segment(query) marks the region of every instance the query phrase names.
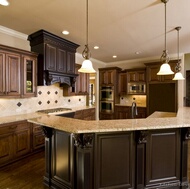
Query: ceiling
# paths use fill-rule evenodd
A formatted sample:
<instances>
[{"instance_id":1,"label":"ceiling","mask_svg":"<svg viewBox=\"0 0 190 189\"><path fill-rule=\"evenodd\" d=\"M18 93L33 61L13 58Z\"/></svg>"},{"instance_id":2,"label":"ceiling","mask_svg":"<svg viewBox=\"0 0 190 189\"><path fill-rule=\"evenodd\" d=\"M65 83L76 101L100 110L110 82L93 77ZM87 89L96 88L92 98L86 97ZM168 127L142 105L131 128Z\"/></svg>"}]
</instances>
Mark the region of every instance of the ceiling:
<instances>
[{"instance_id":1,"label":"ceiling","mask_svg":"<svg viewBox=\"0 0 190 189\"><path fill-rule=\"evenodd\" d=\"M122 61L126 60L139 59L150 57L160 57L164 48L164 28L165 24L164 19L164 4L159 0L89 0L89 45L92 58L102 61L106 63ZM86 0L16 0L9 0L10 5L6 7L0 5L0 25L28 35L38 30L43 29L80 45L76 52L82 53L86 40ZM181 26L182 28L180 31L180 53L190 53L190 0L170 0L167 4L167 47L169 54L177 54L177 32L174 27ZM67 30L71 33L65 37L61 32ZM98 50L92 49L95 45L99 46ZM113 59L112 55L117 55L117 58ZM134 53L139 51L139 54Z\"/></svg>"}]
</instances>

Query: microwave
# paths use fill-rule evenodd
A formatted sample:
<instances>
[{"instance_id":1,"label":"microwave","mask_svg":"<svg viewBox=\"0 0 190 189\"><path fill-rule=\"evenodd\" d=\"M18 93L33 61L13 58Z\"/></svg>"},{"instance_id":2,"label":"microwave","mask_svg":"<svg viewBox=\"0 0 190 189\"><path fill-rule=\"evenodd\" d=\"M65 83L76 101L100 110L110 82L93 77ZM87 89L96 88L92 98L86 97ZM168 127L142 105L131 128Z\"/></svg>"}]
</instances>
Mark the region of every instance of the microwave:
<instances>
[{"instance_id":1,"label":"microwave","mask_svg":"<svg viewBox=\"0 0 190 189\"><path fill-rule=\"evenodd\" d=\"M105 87L101 87L100 90L100 100L103 101L113 101L114 99L114 90L112 86L103 86Z\"/></svg>"},{"instance_id":2,"label":"microwave","mask_svg":"<svg viewBox=\"0 0 190 189\"><path fill-rule=\"evenodd\" d=\"M128 83L128 94L146 94L146 84L144 83Z\"/></svg>"}]
</instances>

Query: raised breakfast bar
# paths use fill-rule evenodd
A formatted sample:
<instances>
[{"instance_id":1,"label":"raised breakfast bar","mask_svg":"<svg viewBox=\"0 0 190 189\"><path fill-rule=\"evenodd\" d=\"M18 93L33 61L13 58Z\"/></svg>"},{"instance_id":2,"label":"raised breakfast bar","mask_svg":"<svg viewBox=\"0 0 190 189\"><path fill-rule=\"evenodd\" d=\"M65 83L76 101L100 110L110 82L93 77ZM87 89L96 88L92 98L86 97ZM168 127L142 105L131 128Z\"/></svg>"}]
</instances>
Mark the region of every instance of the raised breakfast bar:
<instances>
[{"instance_id":1,"label":"raised breakfast bar","mask_svg":"<svg viewBox=\"0 0 190 189\"><path fill-rule=\"evenodd\" d=\"M97 121L88 121L62 117L51 115L44 115L27 121L42 125L45 135L45 145L46 171L44 177L44 184L51 188L62 189L126 189L130 188L137 189L159 189L163 188L180 189L188 188L187 162L188 156L188 141L190 138L190 108L184 107L178 110L177 114L173 113L156 112L146 119L105 120Z\"/></svg>"}]
</instances>

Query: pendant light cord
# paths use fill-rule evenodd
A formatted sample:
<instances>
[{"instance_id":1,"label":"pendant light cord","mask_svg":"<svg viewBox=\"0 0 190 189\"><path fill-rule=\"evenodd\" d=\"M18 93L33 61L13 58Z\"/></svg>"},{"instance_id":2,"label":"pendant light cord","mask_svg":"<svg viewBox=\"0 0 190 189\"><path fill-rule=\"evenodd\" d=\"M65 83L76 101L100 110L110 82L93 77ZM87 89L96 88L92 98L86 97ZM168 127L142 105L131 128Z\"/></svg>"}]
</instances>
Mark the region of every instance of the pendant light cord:
<instances>
[{"instance_id":1,"label":"pendant light cord","mask_svg":"<svg viewBox=\"0 0 190 189\"><path fill-rule=\"evenodd\" d=\"M166 47L166 29L167 23L166 25L167 20L166 19L166 1L165 4L165 52L167 48Z\"/></svg>"}]
</instances>

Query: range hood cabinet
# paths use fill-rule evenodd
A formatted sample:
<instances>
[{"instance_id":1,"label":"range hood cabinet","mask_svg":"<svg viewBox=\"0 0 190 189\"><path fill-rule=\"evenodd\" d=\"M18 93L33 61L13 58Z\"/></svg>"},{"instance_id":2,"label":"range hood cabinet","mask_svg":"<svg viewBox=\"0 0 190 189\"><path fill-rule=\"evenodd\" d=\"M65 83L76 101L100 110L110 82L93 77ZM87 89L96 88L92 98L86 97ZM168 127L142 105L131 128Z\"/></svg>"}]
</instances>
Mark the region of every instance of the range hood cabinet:
<instances>
[{"instance_id":1,"label":"range hood cabinet","mask_svg":"<svg viewBox=\"0 0 190 189\"><path fill-rule=\"evenodd\" d=\"M59 82L62 85L67 84L65 85L71 86L75 83L77 75L79 74L75 74L75 57L76 49L80 46L76 44L60 37L48 32L44 30L40 30L28 36L28 40L30 41L31 51L36 52L39 54L38 59L38 86L49 85Z\"/></svg>"}]
</instances>

